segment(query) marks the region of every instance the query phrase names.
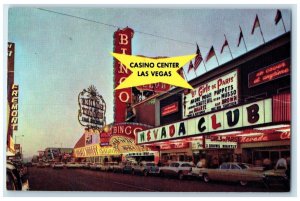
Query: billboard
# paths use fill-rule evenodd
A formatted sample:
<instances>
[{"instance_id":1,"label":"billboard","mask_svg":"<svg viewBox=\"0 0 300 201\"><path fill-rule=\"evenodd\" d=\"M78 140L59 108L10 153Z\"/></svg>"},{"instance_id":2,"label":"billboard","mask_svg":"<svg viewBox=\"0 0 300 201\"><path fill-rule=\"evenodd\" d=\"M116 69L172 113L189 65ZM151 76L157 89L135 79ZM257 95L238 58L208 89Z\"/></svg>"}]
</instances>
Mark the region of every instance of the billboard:
<instances>
[{"instance_id":1,"label":"billboard","mask_svg":"<svg viewBox=\"0 0 300 201\"><path fill-rule=\"evenodd\" d=\"M187 118L200 115L209 112L218 110L238 104L238 72L239 71L235 70L231 72L208 82L207 82L192 90L187 94L182 93L183 109L183 119Z\"/></svg>"}]
</instances>

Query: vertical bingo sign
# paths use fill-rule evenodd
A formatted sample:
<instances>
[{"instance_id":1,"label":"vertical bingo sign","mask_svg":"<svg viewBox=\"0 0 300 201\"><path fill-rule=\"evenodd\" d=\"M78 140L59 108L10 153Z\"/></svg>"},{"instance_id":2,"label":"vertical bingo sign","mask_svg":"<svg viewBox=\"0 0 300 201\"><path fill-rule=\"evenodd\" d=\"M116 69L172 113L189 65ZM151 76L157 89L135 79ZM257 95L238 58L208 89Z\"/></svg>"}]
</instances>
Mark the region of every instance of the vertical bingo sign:
<instances>
[{"instance_id":1,"label":"vertical bingo sign","mask_svg":"<svg viewBox=\"0 0 300 201\"><path fill-rule=\"evenodd\" d=\"M116 123L123 122L125 121L125 117L126 103L128 102L132 102L132 90L131 88L127 88L125 89L115 90L114 93L114 122ZM134 31L130 28L127 27L123 29L118 29L114 34L114 53L124 54L131 55L132 51L131 46L131 41L133 37L134 33ZM114 89L131 74L130 70L127 69L121 62L114 58Z\"/></svg>"}]
</instances>

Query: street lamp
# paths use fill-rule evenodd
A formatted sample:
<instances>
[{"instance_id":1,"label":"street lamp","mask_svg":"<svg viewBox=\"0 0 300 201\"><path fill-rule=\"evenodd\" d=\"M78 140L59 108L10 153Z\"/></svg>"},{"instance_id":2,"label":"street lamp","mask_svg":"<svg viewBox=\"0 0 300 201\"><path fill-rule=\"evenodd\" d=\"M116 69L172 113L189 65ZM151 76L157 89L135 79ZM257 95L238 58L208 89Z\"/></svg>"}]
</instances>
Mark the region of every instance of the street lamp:
<instances>
[{"instance_id":1,"label":"street lamp","mask_svg":"<svg viewBox=\"0 0 300 201\"><path fill-rule=\"evenodd\" d=\"M20 136L15 135L15 144L17 144L17 137L24 137L24 135L20 135Z\"/></svg>"}]
</instances>

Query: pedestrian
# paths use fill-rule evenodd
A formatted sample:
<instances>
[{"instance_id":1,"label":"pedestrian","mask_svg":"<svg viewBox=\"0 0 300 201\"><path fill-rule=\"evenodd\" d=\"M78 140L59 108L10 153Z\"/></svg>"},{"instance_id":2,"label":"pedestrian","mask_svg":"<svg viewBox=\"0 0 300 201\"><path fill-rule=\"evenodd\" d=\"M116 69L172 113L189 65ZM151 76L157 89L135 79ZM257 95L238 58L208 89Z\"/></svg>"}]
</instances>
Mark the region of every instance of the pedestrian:
<instances>
[{"instance_id":1,"label":"pedestrian","mask_svg":"<svg viewBox=\"0 0 300 201\"><path fill-rule=\"evenodd\" d=\"M263 164L264 170L268 170L272 169L271 164L271 160L269 158L265 158L263 161Z\"/></svg>"}]
</instances>

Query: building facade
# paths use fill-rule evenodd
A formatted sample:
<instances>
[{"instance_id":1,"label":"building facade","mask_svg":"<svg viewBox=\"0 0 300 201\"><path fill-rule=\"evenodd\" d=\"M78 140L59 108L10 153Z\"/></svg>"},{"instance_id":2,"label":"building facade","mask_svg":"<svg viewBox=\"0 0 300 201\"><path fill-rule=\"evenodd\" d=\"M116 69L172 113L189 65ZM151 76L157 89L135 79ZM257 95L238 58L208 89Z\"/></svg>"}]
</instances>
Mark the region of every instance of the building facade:
<instances>
[{"instance_id":1,"label":"building facade","mask_svg":"<svg viewBox=\"0 0 300 201\"><path fill-rule=\"evenodd\" d=\"M274 165L280 157L289 157L291 150L290 142L291 104L291 50L290 33L288 32L210 71L190 81L194 89L188 91L181 88L174 88L170 91L155 97L155 127L150 129L138 132L137 144L152 147L160 147L160 159L164 162L171 160L185 160L197 162L202 158L206 158L208 166L215 166L226 161L238 161L261 165L265 159L269 159Z\"/></svg>"}]
</instances>

